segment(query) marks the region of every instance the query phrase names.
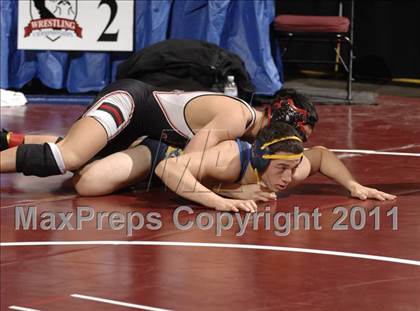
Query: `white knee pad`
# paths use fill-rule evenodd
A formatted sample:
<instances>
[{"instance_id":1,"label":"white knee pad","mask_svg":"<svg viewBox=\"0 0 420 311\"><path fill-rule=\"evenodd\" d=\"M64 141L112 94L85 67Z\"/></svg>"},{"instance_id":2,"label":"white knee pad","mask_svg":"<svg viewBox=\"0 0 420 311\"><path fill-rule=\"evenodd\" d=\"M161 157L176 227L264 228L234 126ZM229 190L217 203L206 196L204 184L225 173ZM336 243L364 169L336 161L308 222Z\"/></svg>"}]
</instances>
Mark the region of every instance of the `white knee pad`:
<instances>
[{"instance_id":1,"label":"white knee pad","mask_svg":"<svg viewBox=\"0 0 420 311\"><path fill-rule=\"evenodd\" d=\"M128 92L122 91L115 91L106 95L97 101L83 116L89 116L94 118L103 126L107 133L108 141L114 137L126 127L131 119L135 105L133 98Z\"/></svg>"}]
</instances>

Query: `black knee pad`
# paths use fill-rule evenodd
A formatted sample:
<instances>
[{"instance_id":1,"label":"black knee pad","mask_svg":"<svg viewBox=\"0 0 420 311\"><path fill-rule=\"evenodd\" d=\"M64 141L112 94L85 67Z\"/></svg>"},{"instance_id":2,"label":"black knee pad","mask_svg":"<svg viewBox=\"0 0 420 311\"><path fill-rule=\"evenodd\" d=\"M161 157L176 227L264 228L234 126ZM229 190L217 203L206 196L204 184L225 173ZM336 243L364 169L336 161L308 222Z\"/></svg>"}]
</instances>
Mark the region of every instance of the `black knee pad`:
<instances>
[{"instance_id":1,"label":"black knee pad","mask_svg":"<svg viewBox=\"0 0 420 311\"><path fill-rule=\"evenodd\" d=\"M45 177L55 175L59 175L64 173L63 164L59 165L49 144L47 143L42 145L38 144L27 144L21 145L17 148L16 165L16 171L22 173L27 176L33 175L40 177Z\"/></svg>"}]
</instances>

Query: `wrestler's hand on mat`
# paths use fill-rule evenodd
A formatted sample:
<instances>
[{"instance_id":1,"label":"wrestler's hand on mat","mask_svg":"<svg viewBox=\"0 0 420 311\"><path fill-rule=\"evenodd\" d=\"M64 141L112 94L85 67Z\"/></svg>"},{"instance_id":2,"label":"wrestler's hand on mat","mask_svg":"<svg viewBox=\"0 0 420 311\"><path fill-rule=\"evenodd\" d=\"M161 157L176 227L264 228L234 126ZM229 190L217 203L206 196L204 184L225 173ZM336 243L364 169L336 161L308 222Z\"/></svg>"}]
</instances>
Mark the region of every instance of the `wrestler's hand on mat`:
<instances>
[{"instance_id":1,"label":"wrestler's hand on mat","mask_svg":"<svg viewBox=\"0 0 420 311\"><path fill-rule=\"evenodd\" d=\"M271 191L267 188L258 184L249 184L245 185L241 185L239 189L228 191L221 194L225 194L231 198L243 200L248 200L261 201L266 202L270 200L276 200L277 198L276 193Z\"/></svg>"},{"instance_id":2,"label":"wrestler's hand on mat","mask_svg":"<svg viewBox=\"0 0 420 311\"><path fill-rule=\"evenodd\" d=\"M362 200L370 199L374 199L382 201L388 200L392 200L396 198L396 196L391 194L386 193L373 188L366 187L357 183L354 183L351 188L350 190L351 196Z\"/></svg>"},{"instance_id":3,"label":"wrestler's hand on mat","mask_svg":"<svg viewBox=\"0 0 420 311\"><path fill-rule=\"evenodd\" d=\"M221 211L228 211L237 212L241 211L250 212L252 213L257 211L257 204L252 200L241 200L231 199L221 198L223 199L216 203L215 208L216 210Z\"/></svg>"}]
</instances>

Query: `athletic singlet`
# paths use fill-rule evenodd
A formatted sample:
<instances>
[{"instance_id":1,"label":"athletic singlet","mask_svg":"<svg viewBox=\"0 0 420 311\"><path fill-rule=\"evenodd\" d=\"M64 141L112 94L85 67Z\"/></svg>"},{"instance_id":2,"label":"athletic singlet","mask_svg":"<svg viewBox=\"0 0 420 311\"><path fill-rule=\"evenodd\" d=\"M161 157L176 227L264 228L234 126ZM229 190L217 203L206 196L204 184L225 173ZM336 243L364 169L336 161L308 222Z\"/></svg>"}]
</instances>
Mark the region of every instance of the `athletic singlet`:
<instances>
[{"instance_id":1,"label":"athletic singlet","mask_svg":"<svg viewBox=\"0 0 420 311\"><path fill-rule=\"evenodd\" d=\"M241 169L240 174L236 182L239 182L243 177L250 162L251 158L251 144L247 142L241 141L240 139L236 139L236 143L237 143L239 149L240 157Z\"/></svg>"},{"instance_id":2,"label":"athletic singlet","mask_svg":"<svg viewBox=\"0 0 420 311\"><path fill-rule=\"evenodd\" d=\"M174 90L170 92L154 91L153 95L165 116L166 119L173 129L181 135L187 138L191 139L194 135L193 131L190 126L189 126L185 117L185 111L188 104L193 100L201 96L209 95L216 96L227 96L220 93L196 91L197 92L187 92ZM234 97L228 96L238 101L244 105L250 112L252 116L251 120L246 126L246 130L253 126L256 116L254 109L247 103L241 99Z\"/></svg>"},{"instance_id":3,"label":"athletic singlet","mask_svg":"<svg viewBox=\"0 0 420 311\"><path fill-rule=\"evenodd\" d=\"M99 156L105 156L126 149L140 136L147 136L153 139L164 142L169 145L183 148L194 135L185 118L185 109L191 101L201 96L228 96L220 93L205 92L163 91L137 80L127 79L115 81L100 92L95 100L87 109L82 117L94 117L105 129L108 136L108 143L101 151ZM253 116L246 126L246 131L254 125L256 117L255 111L247 102L235 97L231 97L246 106Z\"/></svg>"},{"instance_id":4,"label":"athletic singlet","mask_svg":"<svg viewBox=\"0 0 420 311\"><path fill-rule=\"evenodd\" d=\"M152 172L154 172L155 167L162 161L168 158L181 155L182 153L182 149L178 149L171 147L164 143L148 138L147 138L142 141L141 145L145 145L149 149L151 153L152 165ZM251 144L247 142L241 141L240 139L236 139L235 141L238 147L239 151L241 168L239 176L235 182L239 182L245 174L251 159Z\"/></svg>"}]
</instances>

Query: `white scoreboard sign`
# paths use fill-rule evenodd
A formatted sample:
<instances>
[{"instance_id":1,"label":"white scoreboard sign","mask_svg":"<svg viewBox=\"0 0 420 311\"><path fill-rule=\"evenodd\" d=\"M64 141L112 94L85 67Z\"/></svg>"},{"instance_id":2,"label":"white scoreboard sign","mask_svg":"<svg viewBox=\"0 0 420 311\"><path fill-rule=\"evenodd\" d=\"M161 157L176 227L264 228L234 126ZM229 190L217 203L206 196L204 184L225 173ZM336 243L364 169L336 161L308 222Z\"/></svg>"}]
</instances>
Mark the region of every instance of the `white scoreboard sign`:
<instances>
[{"instance_id":1,"label":"white scoreboard sign","mask_svg":"<svg viewBox=\"0 0 420 311\"><path fill-rule=\"evenodd\" d=\"M72 50L95 51L133 51L134 11L134 0L20 0L18 10L18 49L43 50Z\"/></svg>"}]
</instances>

